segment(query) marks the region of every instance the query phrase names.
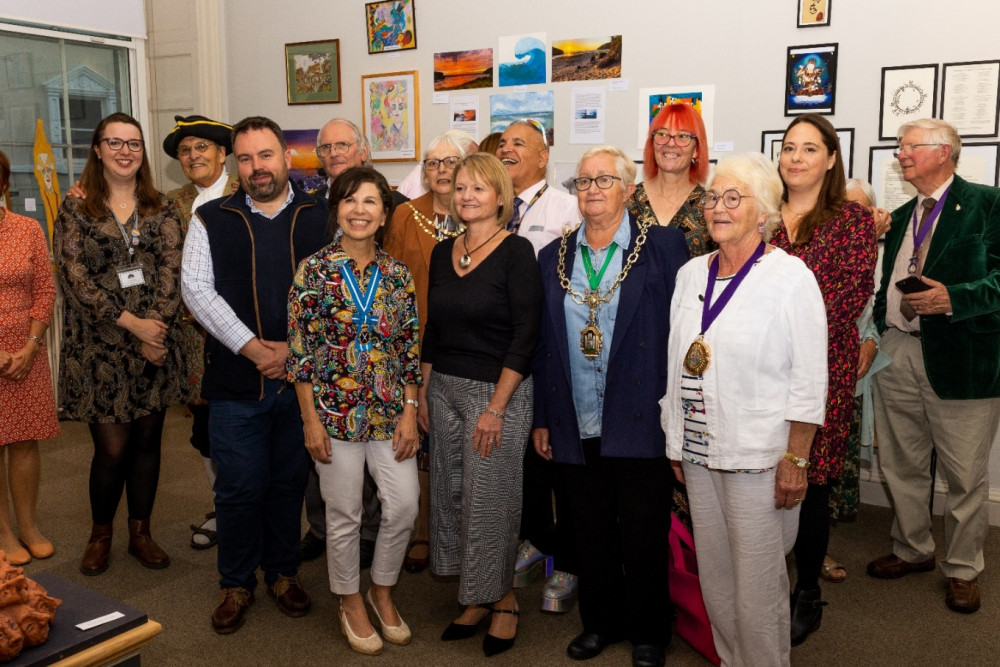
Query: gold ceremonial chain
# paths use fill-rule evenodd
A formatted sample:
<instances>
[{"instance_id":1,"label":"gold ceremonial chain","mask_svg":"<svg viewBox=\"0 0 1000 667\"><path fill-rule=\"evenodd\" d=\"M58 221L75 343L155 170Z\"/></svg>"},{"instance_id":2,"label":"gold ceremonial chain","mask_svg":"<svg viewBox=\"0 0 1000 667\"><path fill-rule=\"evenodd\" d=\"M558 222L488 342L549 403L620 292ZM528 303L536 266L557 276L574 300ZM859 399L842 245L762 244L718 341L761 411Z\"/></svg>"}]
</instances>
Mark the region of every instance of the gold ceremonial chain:
<instances>
[{"instance_id":1,"label":"gold ceremonial chain","mask_svg":"<svg viewBox=\"0 0 1000 667\"><path fill-rule=\"evenodd\" d=\"M585 295L574 291L565 271L565 258L569 235L576 234L579 227L565 231L561 239L558 257L557 272L561 286L570 296L575 303L589 307L589 317L587 325L580 331L580 350L586 359L593 361L599 358L603 344L603 333L597 324L596 309L599 304L610 302L615 291L626 277L637 259L646 239L649 225L639 225L640 232L633 250L622 269L609 289L602 295L598 289L588 289Z\"/></svg>"},{"instance_id":2,"label":"gold ceremonial chain","mask_svg":"<svg viewBox=\"0 0 1000 667\"><path fill-rule=\"evenodd\" d=\"M609 289L602 296L595 290L588 291L587 296L574 291L570 281L565 272L565 259L568 237L576 233L579 227L565 231L561 239L558 257L557 271L561 287L569 294L575 303L589 306L593 311L599 303L609 303L616 290L627 276L638 257L647 237L647 230L651 224L639 225L640 232L633 250L624 266Z\"/></svg>"},{"instance_id":3,"label":"gold ceremonial chain","mask_svg":"<svg viewBox=\"0 0 1000 667\"><path fill-rule=\"evenodd\" d=\"M449 238L454 238L458 236L462 233L461 225L457 228L453 230L446 229L439 225L436 218L432 220L423 214L410 203L406 202L407 205L413 213L418 224L421 229L436 240L440 240L442 236Z\"/></svg>"}]
</instances>

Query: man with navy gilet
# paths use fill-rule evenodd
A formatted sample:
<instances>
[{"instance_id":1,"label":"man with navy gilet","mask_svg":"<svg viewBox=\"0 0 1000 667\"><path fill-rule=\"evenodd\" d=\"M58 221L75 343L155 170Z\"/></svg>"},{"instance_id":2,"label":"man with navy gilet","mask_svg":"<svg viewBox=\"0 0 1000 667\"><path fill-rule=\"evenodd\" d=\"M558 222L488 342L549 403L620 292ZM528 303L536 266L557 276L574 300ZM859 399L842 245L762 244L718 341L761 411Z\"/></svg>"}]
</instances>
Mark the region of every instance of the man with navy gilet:
<instances>
[{"instance_id":1,"label":"man with navy gilet","mask_svg":"<svg viewBox=\"0 0 1000 667\"><path fill-rule=\"evenodd\" d=\"M328 203L296 189L287 179L292 157L280 128L268 118L249 117L234 125L232 137L241 188L232 194L200 206L192 218L185 242L182 270L182 292L185 303L207 332L202 394L213 403L209 422L210 454L219 472L214 486L221 593L212 617L213 629L223 635L241 628L247 611L253 602L257 567L262 570L267 591L284 614L295 617L306 615L312 602L297 578L300 514L310 461L303 442L302 422L295 395L286 382L287 298L298 263L327 244Z\"/></svg>"}]
</instances>

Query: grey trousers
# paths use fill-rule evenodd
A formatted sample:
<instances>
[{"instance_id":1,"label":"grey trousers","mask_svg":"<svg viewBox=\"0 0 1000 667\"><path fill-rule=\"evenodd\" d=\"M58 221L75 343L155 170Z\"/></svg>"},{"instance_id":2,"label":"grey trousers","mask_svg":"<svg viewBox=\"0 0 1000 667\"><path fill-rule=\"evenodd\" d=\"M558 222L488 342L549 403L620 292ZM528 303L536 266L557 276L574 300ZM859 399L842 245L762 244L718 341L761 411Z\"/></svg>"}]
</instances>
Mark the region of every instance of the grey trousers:
<instances>
[{"instance_id":1,"label":"grey trousers","mask_svg":"<svg viewBox=\"0 0 1000 667\"><path fill-rule=\"evenodd\" d=\"M483 459L474 449L473 434L478 420L485 410L495 389L492 383L469 380L432 372L428 393L432 440L430 480L430 560L432 572L441 576L460 575L458 602L464 605L493 603L511 590L520 526L522 495L522 465L532 419L533 387L531 377L522 381L507 405L500 446Z\"/></svg>"}]
</instances>

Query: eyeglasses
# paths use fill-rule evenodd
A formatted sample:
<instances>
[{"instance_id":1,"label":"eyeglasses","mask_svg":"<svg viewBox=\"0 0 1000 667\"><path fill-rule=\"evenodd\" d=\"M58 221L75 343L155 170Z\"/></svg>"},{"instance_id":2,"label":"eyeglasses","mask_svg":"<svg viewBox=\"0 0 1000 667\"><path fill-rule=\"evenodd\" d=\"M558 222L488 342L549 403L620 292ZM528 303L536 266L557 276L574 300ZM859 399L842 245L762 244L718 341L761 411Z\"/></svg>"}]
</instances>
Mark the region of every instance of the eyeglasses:
<instances>
[{"instance_id":1,"label":"eyeglasses","mask_svg":"<svg viewBox=\"0 0 1000 667\"><path fill-rule=\"evenodd\" d=\"M358 142L339 142L323 144L316 147L315 152L319 158L324 158L329 156L331 152L335 152L339 154L344 154L348 152L351 146L355 145Z\"/></svg>"},{"instance_id":2,"label":"eyeglasses","mask_svg":"<svg viewBox=\"0 0 1000 667\"><path fill-rule=\"evenodd\" d=\"M196 143L179 147L177 151L179 157L185 157L194 152L201 154L203 154L211 147L217 145L208 141L201 141Z\"/></svg>"},{"instance_id":3,"label":"eyeglasses","mask_svg":"<svg viewBox=\"0 0 1000 667\"><path fill-rule=\"evenodd\" d=\"M673 134L666 130L660 130L653 131L652 136L654 144L659 145L667 145L672 138L677 147L687 147L696 139L695 135L685 132L680 132Z\"/></svg>"},{"instance_id":4,"label":"eyeglasses","mask_svg":"<svg viewBox=\"0 0 1000 667\"><path fill-rule=\"evenodd\" d=\"M423 163L428 171L433 171L438 169L443 166L448 169L454 169L461 160L461 158L454 156L450 156L442 159L425 159Z\"/></svg>"},{"instance_id":5,"label":"eyeglasses","mask_svg":"<svg viewBox=\"0 0 1000 667\"><path fill-rule=\"evenodd\" d=\"M897 146L892 155L897 158L904 152L912 154L918 147L933 146L940 146L945 145L942 143L919 143L915 144L905 144Z\"/></svg>"},{"instance_id":6,"label":"eyeglasses","mask_svg":"<svg viewBox=\"0 0 1000 667\"><path fill-rule=\"evenodd\" d=\"M589 189L592 183L596 183L597 187L604 190L611 188L616 180L622 181L621 177L609 175L602 175L594 178L584 177L576 178L572 181L577 191L585 191Z\"/></svg>"},{"instance_id":7,"label":"eyeglasses","mask_svg":"<svg viewBox=\"0 0 1000 667\"><path fill-rule=\"evenodd\" d=\"M703 194L699 201L699 206L705 210L709 210L714 209L720 200L727 209L735 209L739 207L743 198L756 198L751 195L741 195L737 189L728 189L721 196L713 191L708 191Z\"/></svg>"},{"instance_id":8,"label":"eyeglasses","mask_svg":"<svg viewBox=\"0 0 1000 667\"><path fill-rule=\"evenodd\" d=\"M101 141L107 144L110 149L115 151L120 150L127 145L130 152L141 152L145 147L142 139L125 140L118 138L111 137L101 139Z\"/></svg>"}]
</instances>

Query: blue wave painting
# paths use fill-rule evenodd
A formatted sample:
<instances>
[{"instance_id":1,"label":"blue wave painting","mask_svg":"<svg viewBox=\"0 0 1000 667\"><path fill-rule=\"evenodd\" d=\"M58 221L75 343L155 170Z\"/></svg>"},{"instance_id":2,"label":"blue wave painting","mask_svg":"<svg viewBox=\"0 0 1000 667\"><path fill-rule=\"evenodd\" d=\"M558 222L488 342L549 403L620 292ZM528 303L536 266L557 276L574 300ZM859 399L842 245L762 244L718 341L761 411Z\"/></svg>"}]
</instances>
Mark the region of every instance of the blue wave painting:
<instances>
[{"instance_id":1,"label":"blue wave painting","mask_svg":"<svg viewBox=\"0 0 1000 667\"><path fill-rule=\"evenodd\" d=\"M499 66L499 86L513 86L546 83L546 51L545 44L535 37L527 36L521 38L516 44L514 50L515 61L502 63Z\"/></svg>"}]
</instances>

